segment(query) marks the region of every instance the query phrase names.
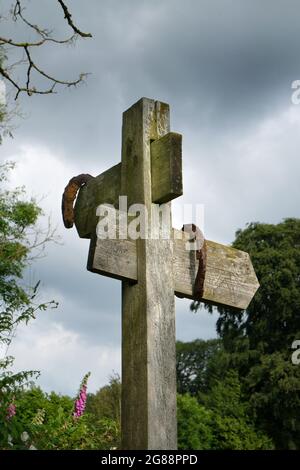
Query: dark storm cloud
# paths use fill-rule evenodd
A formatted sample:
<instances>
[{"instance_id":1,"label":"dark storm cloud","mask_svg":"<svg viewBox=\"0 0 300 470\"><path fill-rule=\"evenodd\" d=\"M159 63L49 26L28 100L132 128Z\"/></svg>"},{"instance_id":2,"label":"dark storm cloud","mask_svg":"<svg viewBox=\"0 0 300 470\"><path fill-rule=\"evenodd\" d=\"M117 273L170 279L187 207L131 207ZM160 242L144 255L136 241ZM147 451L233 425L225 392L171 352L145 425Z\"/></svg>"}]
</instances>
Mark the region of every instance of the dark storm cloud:
<instances>
[{"instance_id":1,"label":"dark storm cloud","mask_svg":"<svg viewBox=\"0 0 300 470\"><path fill-rule=\"evenodd\" d=\"M198 130L211 135L215 132L234 134L255 120L275 111L290 100L290 84L300 73L298 54L300 35L298 22L300 6L297 1L254 1L250 2L224 1L178 1L95 1L85 2L69 2L77 22L83 30L92 31L93 39L81 41L74 47L50 46L46 55L42 50L35 51L42 64L55 75L72 78L80 71L91 72L86 85L75 91L65 91L49 98L34 97L30 100L23 96L22 103L30 116L17 133L29 141L32 133L52 148L62 148L66 150L66 158L76 159L81 167L94 166L99 167L114 163L120 159L120 135L121 113L142 95L168 101L172 105L174 126L181 130ZM37 10L36 21L56 24L57 35L62 35L67 30L57 9L48 3L45 8ZM38 2L31 2L32 9Z\"/></svg>"}]
</instances>

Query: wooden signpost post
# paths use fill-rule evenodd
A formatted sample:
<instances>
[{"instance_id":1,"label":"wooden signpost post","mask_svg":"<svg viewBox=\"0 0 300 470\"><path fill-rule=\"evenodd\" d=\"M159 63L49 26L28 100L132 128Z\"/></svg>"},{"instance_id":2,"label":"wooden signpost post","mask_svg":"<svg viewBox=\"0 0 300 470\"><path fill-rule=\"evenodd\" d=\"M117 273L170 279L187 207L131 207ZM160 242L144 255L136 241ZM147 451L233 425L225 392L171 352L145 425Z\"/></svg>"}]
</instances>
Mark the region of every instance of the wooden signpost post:
<instances>
[{"instance_id":1,"label":"wooden signpost post","mask_svg":"<svg viewBox=\"0 0 300 470\"><path fill-rule=\"evenodd\" d=\"M80 190L75 205L75 224L80 237L91 239L88 261L88 270L122 280L122 402L121 413L123 449L177 449L176 392L175 319L174 295L195 299L195 285L199 269L199 251L187 249L192 235L172 228L171 221L171 209L167 219L154 216L154 204L166 204L170 208L170 201L182 194L181 135L170 132L169 105L143 97L123 114L122 145L122 162L94 178L90 178ZM206 240L205 245L205 260L202 264L201 299L207 303L228 305L240 309L246 309L259 285L249 255L236 249ZM119 209L119 195L127 196L128 207L134 204L143 204L147 214L146 231L155 229L156 237L147 236L136 239L120 236L118 220L112 219L118 236L113 239L97 237L96 229L99 218L99 206L110 204ZM120 220L122 216L121 210L118 214Z\"/></svg>"}]
</instances>

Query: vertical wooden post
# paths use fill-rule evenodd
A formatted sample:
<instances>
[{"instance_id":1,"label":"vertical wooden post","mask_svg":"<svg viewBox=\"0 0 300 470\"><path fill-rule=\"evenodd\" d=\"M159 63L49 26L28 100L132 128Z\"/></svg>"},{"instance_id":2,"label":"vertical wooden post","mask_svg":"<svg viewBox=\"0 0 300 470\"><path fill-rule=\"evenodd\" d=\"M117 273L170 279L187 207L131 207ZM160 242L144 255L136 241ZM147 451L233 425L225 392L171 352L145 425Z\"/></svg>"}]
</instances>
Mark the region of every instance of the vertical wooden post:
<instances>
[{"instance_id":1,"label":"vertical wooden post","mask_svg":"<svg viewBox=\"0 0 300 470\"><path fill-rule=\"evenodd\" d=\"M165 450L177 448L176 389L175 318L173 267L173 246L171 240L161 239L137 239L138 281L135 286L124 280L122 285L122 449L160 449ZM134 203L143 203L148 211L148 219L151 225L151 166L150 143L169 132L169 106L163 103L143 98L123 114L121 194L128 196L128 206Z\"/></svg>"}]
</instances>

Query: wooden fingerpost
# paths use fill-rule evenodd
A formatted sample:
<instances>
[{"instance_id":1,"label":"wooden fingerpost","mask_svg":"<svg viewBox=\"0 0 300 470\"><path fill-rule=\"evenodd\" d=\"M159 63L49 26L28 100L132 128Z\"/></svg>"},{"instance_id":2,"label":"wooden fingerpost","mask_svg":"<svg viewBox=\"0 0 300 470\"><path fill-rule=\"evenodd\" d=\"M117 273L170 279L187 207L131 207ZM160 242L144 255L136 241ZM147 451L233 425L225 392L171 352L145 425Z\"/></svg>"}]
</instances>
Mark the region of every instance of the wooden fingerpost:
<instances>
[{"instance_id":1,"label":"wooden fingerpost","mask_svg":"<svg viewBox=\"0 0 300 470\"><path fill-rule=\"evenodd\" d=\"M122 281L122 415L121 419L122 433L122 449L177 449L176 388L175 315L173 266L173 248L171 239L137 239L138 282L134 284L127 281ZM151 190L151 157L150 148L151 142L155 141L169 132L169 105L157 101L143 98L123 114L122 149L121 194L128 196L128 206L134 203L143 203L148 211L148 229L153 222L151 218L152 195ZM160 227L167 231L169 227Z\"/></svg>"},{"instance_id":2,"label":"wooden fingerpost","mask_svg":"<svg viewBox=\"0 0 300 470\"><path fill-rule=\"evenodd\" d=\"M85 174L71 179L64 192L62 203L64 223L67 228L73 225L72 214L79 237L90 239L90 244L87 267L89 271L122 280L122 400L121 421L123 450L175 450L177 446L175 325L174 295L199 300L214 305L224 305L246 310L259 285L249 254L209 240L205 240L205 266L200 273L203 283L199 292L199 275L200 263L199 252L190 250L190 235L172 227L170 201L182 195L182 135L169 131L169 105L143 97L123 114L122 149L122 161L95 177ZM135 228L148 229L148 237L125 234L120 221L126 215L129 206L128 221L135 220ZM119 236L111 237L99 235L103 207L112 210L107 227ZM162 204L168 208L167 217L157 217L156 204ZM127 196L127 206L124 210L120 196ZM73 212L73 202L78 186L80 189ZM139 211L136 204L142 204Z\"/></svg>"}]
</instances>

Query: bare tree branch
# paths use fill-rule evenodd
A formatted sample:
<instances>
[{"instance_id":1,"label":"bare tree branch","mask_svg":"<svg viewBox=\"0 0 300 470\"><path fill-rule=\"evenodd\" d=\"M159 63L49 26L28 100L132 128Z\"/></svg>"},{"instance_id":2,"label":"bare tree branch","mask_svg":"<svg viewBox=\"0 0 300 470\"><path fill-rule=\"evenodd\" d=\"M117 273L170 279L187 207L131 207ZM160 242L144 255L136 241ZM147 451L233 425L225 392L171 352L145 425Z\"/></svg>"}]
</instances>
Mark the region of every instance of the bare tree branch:
<instances>
[{"instance_id":1,"label":"bare tree branch","mask_svg":"<svg viewBox=\"0 0 300 470\"><path fill-rule=\"evenodd\" d=\"M10 65L0 63L0 75L10 83L16 90L15 100L19 97L20 93L24 92L29 96L36 94L48 94L55 93L56 86L59 85L70 87L75 86L83 82L87 74L81 73L77 79L69 81L57 78L42 69L35 61L32 55L31 49L42 46L48 43L60 44L73 44L78 37L87 38L93 36L89 33L82 32L74 23L70 12L64 1L57 0L61 7L64 13L64 18L73 31L72 35L64 39L58 39L52 36L52 31L43 28L38 25L34 24L23 15L24 9L21 4L21 0L16 0L11 12L13 22L19 19L39 37L34 41L16 41L11 38L0 36L0 46L4 47L9 46L18 49L23 50L24 54L24 58ZM22 64L26 64L26 77L24 85L13 76L14 68ZM45 89L32 85L32 73L34 70L38 76L45 78L46 82Z\"/></svg>"},{"instance_id":2,"label":"bare tree branch","mask_svg":"<svg viewBox=\"0 0 300 470\"><path fill-rule=\"evenodd\" d=\"M31 28L35 30L36 33L44 37L50 36L51 32L51 31L44 29L42 29L36 25L34 25L27 20L23 15L23 7L22 9L20 0L16 0L15 7L14 5L13 12L13 17L14 21L17 21L19 16L25 24Z\"/></svg>"},{"instance_id":3,"label":"bare tree branch","mask_svg":"<svg viewBox=\"0 0 300 470\"><path fill-rule=\"evenodd\" d=\"M58 40L54 38L47 37L43 37L40 41L32 42L16 42L11 39L2 37L0 35L0 46L8 45L21 48L28 47L37 47L41 46L47 42L52 42L58 44L70 44L77 37L75 34L70 37L66 39L62 40Z\"/></svg>"},{"instance_id":4,"label":"bare tree branch","mask_svg":"<svg viewBox=\"0 0 300 470\"><path fill-rule=\"evenodd\" d=\"M74 24L72 20L72 16L68 10L67 6L66 5L63 0L58 0L58 1L62 8L64 12L65 16L65 18L72 29L73 29L74 33L75 33L82 37L91 37L93 36L89 33L85 33L79 30Z\"/></svg>"}]
</instances>

